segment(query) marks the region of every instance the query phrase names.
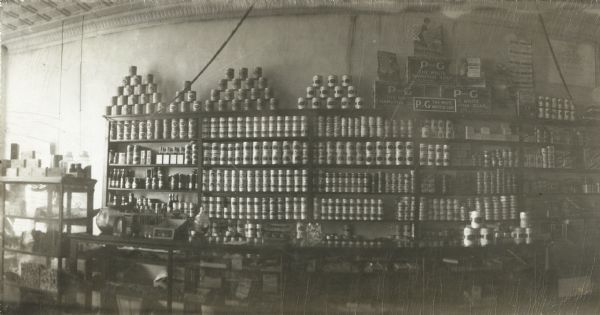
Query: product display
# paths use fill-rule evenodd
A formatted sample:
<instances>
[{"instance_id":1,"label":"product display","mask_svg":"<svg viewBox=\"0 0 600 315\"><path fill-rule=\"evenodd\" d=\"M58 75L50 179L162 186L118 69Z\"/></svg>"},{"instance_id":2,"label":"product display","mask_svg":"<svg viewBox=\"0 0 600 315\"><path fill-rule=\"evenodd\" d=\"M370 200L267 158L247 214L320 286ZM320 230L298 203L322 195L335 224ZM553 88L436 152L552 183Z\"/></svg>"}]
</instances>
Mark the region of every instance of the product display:
<instances>
[{"instance_id":1,"label":"product display","mask_svg":"<svg viewBox=\"0 0 600 315\"><path fill-rule=\"evenodd\" d=\"M121 115L147 115L156 112L162 112L164 108L162 101L162 95L158 91L158 84L156 83L152 74L148 74L143 77L137 73L137 66L130 66L128 75L123 77L122 84L117 87L117 95L111 98L111 105L106 107L106 115L116 116Z\"/></svg>"},{"instance_id":2,"label":"product display","mask_svg":"<svg viewBox=\"0 0 600 315\"><path fill-rule=\"evenodd\" d=\"M332 193L414 193L414 170L397 173L383 172L368 173L362 172L337 172L319 171L316 179L315 186L318 192Z\"/></svg>"},{"instance_id":3,"label":"product display","mask_svg":"<svg viewBox=\"0 0 600 315\"><path fill-rule=\"evenodd\" d=\"M112 150L109 150L109 165L150 165L154 164L161 165L197 165L198 161L198 145L192 142L182 147L162 147L156 152L153 150L144 148L137 145L127 145L125 152L116 152Z\"/></svg>"},{"instance_id":4,"label":"product display","mask_svg":"<svg viewBox=\"0 0 600 315\"><path fill-rule=\"evenodd\" d=\"M304 192L308 192L308 170L273 169L267 170L263 169L259 170L241 170L235 169L231 170L225 169L203 170L202 175L203 182L202 191L209 192Z\"/></svg>"},{"instance_id":5,"label":"product display","mask_svg":"<svg viewBox=\"0 0 600 315\"><path fill-rule=\"evenodd\" d=\"M197 119L191 118L181 118L179 119L136 120L131 120L111 122L110 127L110 140L117 141L152 140L193 140L197 138L198 130Z\"/></svg>"},{"instance_id":6,"label":"product display","mask_svg":"<svg viewBox=\"0 0 600 315\"><path fill-rule=\"evenodd\" d=\"M198 188L198 182L196 170L189 174L178 173L167 176L162 168L157 168L147 169L146 172L145 177L136 177L134 170L124 169L115 169L117 168L111 170L108 180L108 188L131 189L164 190L187 190L192 191Z\"/></svg>"},{"instance_id":7,"label":"product display","mask_svg":"<svg viewBox=\"0 0 600 315\"><path fill-rule=\"evenodd\" d=\"M319 141L313 145L313 159L316 164L325 165L364 165L368 166L375 165L405 165L409 166L414 165L414 156L413 141L404 141L360 141L356 142L350 141Z\"/></svg>"},{"instance_id":8,"label":"product display","mask_svg":"<svg viewBox=\"0 0 600 315\"><path fill-rule=\"evenodd\" d=\"M549 168L570 169L574 167L574 157L571 151L559 149L557 149L552 144L547 146L544 146L538 149L530 148L525 149L523 153L524 159L523 167L540 168Z\"/></svg>"},{"instance_id":9,"label":"product display","mask_svg":"<svg viewBox=\"0 0 600 315\"><path fill-rule=\"evenodd\" d=\"M448 139L452 139L455 137L454 126L453 122L449 120L426 120L428 119L422 121L421 130L421 138L425 139L429 138Z\"/></svg>"},{"instance_id":10,"label":"product display","mask_svg":"<svg viewBox=\"0 0 600 315\"><path fill-rule=\"evenodd\" d=\"M308 162L308 144L304 141L285 141L256 141L209 143L203 143L203 165L223 166L232 165L306 165Z\"/></svg>"},{"instance_id":11,"label":"product display","mask_svg":"<svg viewBox=\"0 0 600 315\"><path fill-rule=\"evenodd\" d=\"M413 120L409 119L403 120L388 119L380 116L370 116L348 117L337 115L329 116L318 116L316 124L316 135L319 137L371 137L394 138L413 138Z\"/></svg>"},{"instance_id":12,"label":"product display","mask_svg":"<svg viewBox=\"0 0 600 315\"><path fill-rule=\"evenodd\" d=\"M513 220L517 218L517 199L515 195L500 195L500 196L469 198L458 199L460 198L429 198L421 197L419 204L419 220L448 221L464 221L468 219L468 209L474 209L484 215L485 220Z\"/></svg>"},{"instance_id":13,"label":"product display","mask_svg":"<svg viewBox=\"0 0 600 315\"><path fill-rule=\"evenodd\" d=\"M540 119L563 120L568 121L575 121L576 114L574 105L572 101L567 99L558 98L546 96L538 95L537 100L537 118Z\"/></svg>"},{"instance_id":14,"label":"product display","mask_svg":"<svg viewBox=\"0 0 600 315\"><path fill-rule=\"evenodd\" d=\"M451 159L450 146L446 144L427 144L421 143L419 146L419 164L423 166L450 166Z\"/></svg>"},{"instance_id":15,"label":"product display","mask_svg":"<svg viewBox=\"0 0 600 315\"><path fill-rule=\"evenodd\" d=\"M328 75L326 83L321 75L314 75L310 86L306 87L306 92L305 97L299 97L297 103L297 109L352 109L350 108L361 109L366 108L363 98L359 97L355 86L353 86L352 77L349 75L342 75L340 80L337 75Z\"/></svg>"},{"instance_id":16,"label":"product display","mask_svg":"<svg viewBox=\"0 0 600 315\"><path fill-rule=\"evenodd\" d=\"M228 198L222 197L204 196L201 200L202 207L208 211L209 218L222 219L286 220L303 220L307 219L307 197L232 197Z\"/></svg>"},{"instance_id":17,"label":"product display","mask_svg":"<svg viewBox=\"0 0 600 315\"><path fill-rule=\"evenodd\" d=\"M361 221L382 221L384 216L383 204L383 200L373 198L369 199L351 198L321 198L319 199L314 199L313 214L313 220L332 220L336 221L340 220Z\"/></svg>"},{"instance_id":18,"label":"product display","mask_svg":"<svg viewBox=\"0 0 600 315\"><path fill-rule=\"evenodd\" d=\"M222 139L274 137L307 137L307 116L289 115L291 116L260 116L248 117L238 116L203 118L201 136L204 139Z\"/></svg>"}]
</instances>

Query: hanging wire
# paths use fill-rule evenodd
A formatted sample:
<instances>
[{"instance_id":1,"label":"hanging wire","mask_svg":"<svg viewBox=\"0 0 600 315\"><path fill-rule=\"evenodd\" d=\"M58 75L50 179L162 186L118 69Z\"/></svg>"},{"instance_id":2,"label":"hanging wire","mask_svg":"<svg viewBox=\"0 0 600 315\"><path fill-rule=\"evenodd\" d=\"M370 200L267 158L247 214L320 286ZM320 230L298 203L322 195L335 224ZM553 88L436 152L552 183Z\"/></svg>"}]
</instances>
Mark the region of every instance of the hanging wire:
<instances>
[{"instance_id":1,"label":"hanging wire","mask_svg":"<svg viewBox=\"0 0 600 315\"><path fill-rule=\"evenodd\" d=\"M82 16L81 27L80 53L79 74L79 151L82 151L82 137L83 139L82 132L82 70L83 50L84 28L84 22L85 16Z\"/></svg>"}]
</instances>

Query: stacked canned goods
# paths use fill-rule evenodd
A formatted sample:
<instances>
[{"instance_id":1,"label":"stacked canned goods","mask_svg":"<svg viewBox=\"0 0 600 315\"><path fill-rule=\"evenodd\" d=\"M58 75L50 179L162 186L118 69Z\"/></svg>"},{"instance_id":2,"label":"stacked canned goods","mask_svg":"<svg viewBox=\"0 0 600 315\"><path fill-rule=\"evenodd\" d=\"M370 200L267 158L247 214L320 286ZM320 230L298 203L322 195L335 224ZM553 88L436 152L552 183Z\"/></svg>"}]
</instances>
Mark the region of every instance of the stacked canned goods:
<instances>
[{"instance_id":1,"label":"stacked canned goods","mask_svg":"<svg viewBox=\"0 0 600 315\"><path fill-rule=\"evenodd\" d=\"M306 88L306 93L305 97L299 97L297 103L298 109L305 109L309 108L316 109L362 109L366 107L363 98L357 96L357 90L353 84L351 75L342 75L340 80L337 75L328 75L326 83L322 75L317 75L313 76L312 84Z\"/></svg>"},{"instance_id":2,"label":"stacked canned goods","mask_svg":"<svg viewBox=\"0 0 600 315\"><path fill-rule=\"evenodd\" d=\"M539 95L537 101L537 118L540 119L563 120L566 121L574 121L576 116L574 104L571 100Z\"/></svg>"},{"instance_id":3,"label":"stacked canned goods","mask_svg":"<svg viewBox=\"0 0 600 315\"><path fill-rule=\"evenodd\" d=\"M425 139L429 138L448 139L453 139L455 136L454 126L452 121L448 120L429 120L427 119L422 121L421 129L421 138Z\"/></svg>"},{"instance_id":4,"label":"stacked canned goods","mask_svg":"<svg viewBox=\"0 0 600 315\"><path fill-rule=\"evenodd\" d=\"M110 140L183 140L196 139L198 136L198 130L197 119L191 118L181 118L177 119L136 120L118 121L114 121L110 123Z\"/></svg>"},{"instance_id":5,"label":"stacked canned goods","mask_svg":"<svg viewBox=\"0 0 600 315\"><path fill-rule=\"evenodd\" d=\"M269 170L241 170L235 169L231 170L225 169L213 169L209 170L203 170L203 191L214 192L308 192L308 171L306 170L273 169Z\"/></svg>"},{"instance_id":6,"label":"stacked canned goods","mask_svg":"<svg viewBox=\"0 0 600 315\"><path fill-rule=\"evenodd\" d=\"M423 166L450 166L450 146L446 144L429 144L421 143L419 146L419 164Z\"/></svg>"},{"instance_id":7,"label":"stacked canned goods","mask_svg":"<svg viewBox=\"0 0 600 315\"><path fill-rule=\"evenodd\" d=\"M114 116L121 115L137 115L150 114L154 112L156 108L163 108L161 101L161 93L158 93L158 85L154 82L154 78L152 74L148 74L142 80L142 76L137 74L137 66L130 66L128 75L123 78L122 83L117 89L117 95L111 98L111 104L106 109L106 115L110 115Z\"/></svg>"},{"instance_id":8,"label":"stacked canned goods","mask_svg":"<svg viewBox=\"0 0 600 315\"><path fill-rule=\"evenodd\" d=\"M467 206L457 198L429 198L421 197L419 201L419 220L424 221L424 220L445 221L463 221L468 219Z\"/></svg>"},{"instance_id":9,"label":"stacked canned goods","mask_svg":"<svg viewBox=\"0 0 600 315\"><path fill-rule=\"evenodd\" d=\"M315 180L315 186L319 192L357 193L414 193L414 169L401 172L339 172L319 171Z\"/></svg>"},{"instance_id":10,"label":"stacked canned goods","mask_svg":"<svg viewBox=\"0 0 600 315\"><path fill-rule=\"evenodd\" d=\"M315 198L313 208L313 218L316 220L340 220L363 221L379 221L383 220L383 200L373 198L369 199L351 198Z\"/></svg>"},{"instance_id":11,"label":"stacked canned goods","mask_svg":"<svg viewBox=\"0 0 600 315\"><path fill-rule=\"evenodd\" d=\"M469 219L469 214L467 209L473 209L480 212L485 220L513 220L518 218L517 203L517 199L515 195L496 195L498 196L467 198L460 199L456 198L429 198L421 197L419 207L419 220L450 221L465 221Z\"/></svg>"},{"instance_id":12,"label":"stacked canned goods","mask_svg":"<svg viewBox=\"0 0 600 315\"><path fill-rule=\"evenodd\" d=\"M579 132L575 131L575 133L572 129L562 128L552 128L540 126L535 126L530 128L525 128L523 137L523 141L531 143L552 144L563 144L570 145L572 144L583 145L586 139L584 135Z\"/></svg>"},{"instance_id":13,"label":"stacked canned goods","mask_svg":"<svg viewBox=\"0 0 600 315\"><path fill-rule=\"evenodd\" d=\"M414 143L411 141L344 141L322 141L314 144L313 154L316 164L325 165L393 165L414 165L414 151L413 147Z\"/></svg>"},{"instance_id":14,"label":"stacked canned goods","mask_svg":"<svg viewBox=\"0 0 600 315\"><path fill-rule=\"evenodd\" d=\"M336 247L349 248L380 248L384 245L384 241L379 239L375 240L363 239L362 237L358 238L353 236L340 235L334 234L327 234L323 242L324 246L338 248Z\"/></svg>"},{"instance_id":15,"label":"stacked canned goods","mask_svg":"<svg viewBox=\"0 0 600 315\"><path fill-rule=\"evenodd\" d=\"M274 97L273 89L269 85L268 79L262 75L262 67L256 67L250 76L248 72L248 68L240 68L236 76L234 68L227 68L224 78L220 79L217 88L211 89L209 99L193 103L194 107L197 106L203 111L209 112L216 111L235 111L274 110L279 107L279 100Z\"/></svg>"},{"instance_id":16,"label":"stacked canned goods","mask_svg":"<svg viewBox=\"0 0 600 315\"><path fill-rule=\"evenodd\" d=\"M480 152L472 153L471 156L470 166L473 166L485 168L491 167L496 168L506 168L519 167L519 156L517 151L511 148L507 149L484 150Z\"/></svg>"},{"instance_id":17,"label":"stacked canned goods","mask_svg":"<svg viewBox=\"0 0 600 315\"><path fill-rule=\"evenodd\" d=\"M233 197L227 198L223 197L203 196L200 201L204 208L208 210L208 214L210 218L223 219L243 219L266 220L303 220L307 219L307 197Z\"/></svg>"},{"instance_id":18,"label":"stacked canned goods","mask_svg":"<svg viewBox=\"0 0 600 315\"><path fill-rule=\"evenodd\" d=\"M413 223L397 223L395 227L396 231L394 237L394 238L398 247L413 247L413 241L415 237L415 228Z\"/></svg>"},{"instance_id":19,"label":"stacked canned goods","mask_svg":"<svg viewBox=\"0 0 600 315\"><path fill-rule=\"evenodd\" d=\"M415 216L416 205L416 201L414 196L404 196L399 199L397 203L397 221L410 221L414 220Z\"/></svg>"},{"instance_id":20,"label":"stacked canned goods","mask_svg":"<svg viewBox=\"0 0 600 315\"><path fill-rule=\"evenodd\" d=\"M480 171L476 172L476 190L477 194L513 194L518 192L516 176L515 172L508 172L503 169L497 169L494 171Z\"/></svg>"},{"instance_id":21,"label":"stacked canned goods","mask_svg":"<svg viewBox=\"0 0 600 315\"><path fill-rule=\"evenodd\" d=\"M423 231L419 240L418 247L450 247L459 246L460 242L460 237L455 230L443 229L445 230L433 230L435 231L427 230Z\"/></svg>"},{"instance_id":22,"label":"stacked canned goods","mask_svg":"<svg viewBox=\"0 0 600 315\"><path fill-rule=\"evenodd\" d=\"M304 141L245 141L243 142L223 142L203 143L203 164L207 165L304 165L308 163L308 144Z\"/></svg>"},{"instance_id":23,"label":"stacked canned goods","mask_svg":"<svg viewBox=\"0 0 600 315\"><path fill-rule=\"evenodd\" d=\"M201 135L203 139L223 139L273 137L303 137L307 136L307 120L306 116L288 116L275 115L271 116L263 116L211 117L206 117L202 119Z\"/></svg>"},{"instance_id":24,"label":"stacked canned goods","mask_svg":"<svg viewBox=\"0 0 600 315\"><path fill-rule=\"evenodd\" d=\"M524 150L524 167L543 168L574 168L574 157L572 152L568 150L556 150L554 145L550 145L539 148L528 148Z\"/></svg>"},{"instance_id":25,"label":"stacked canned goods","mask_svg":"<svg viewBox=\"0 0 600 315\"><path fill-rule=\"evenodd\" d=\"M413 138L413 120L397 120L386 118L379 116L370 116L348 117L337 115L327 115L325 116L318 116L315 128L317 137L374 137L397 138Z\"/></svg>"}]
</instances>

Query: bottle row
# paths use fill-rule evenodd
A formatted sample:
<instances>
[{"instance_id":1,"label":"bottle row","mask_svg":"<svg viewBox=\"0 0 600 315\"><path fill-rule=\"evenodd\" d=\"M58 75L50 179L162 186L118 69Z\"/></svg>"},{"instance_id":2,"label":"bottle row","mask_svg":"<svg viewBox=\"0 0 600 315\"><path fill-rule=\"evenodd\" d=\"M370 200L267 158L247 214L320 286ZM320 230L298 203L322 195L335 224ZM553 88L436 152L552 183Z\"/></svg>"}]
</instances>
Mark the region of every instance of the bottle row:
<instances>
[{"instance_id":1,"label":"bottle row","mask_svg":"<svg viewBox=\"0 0 600 315\"><path fill-rule=\"evenodd\" d=\"M419 146L419 164L426 166L450 166L450 146L446 144L425 144L421 143Z\"/></svg>"},{"instance_id":2,"label":"bottle row","mask_svg":"<svg viewBox=\"0 0 600 315\"><path fill-rule=\"evenodd\" d=\"M201 202L203 208L208 210L209 218L226 219L244 219L267 220L305 220L307 217L307 197L247 197L234 197L228 198L227 197L202 197Z\"/></svg>"},{"instance_id":3,"label":"bottle row","mask_svg":"<svg viewBox=\"0 0 600 315\"><path fill-rule=\"evenodd\" d=\"M316 184L316 188L318 192L351 193L414 193L414 170L399 172L376 172L372 173L360 172L339 172L319 171L317 175Z\"/></svg>"},{"instance_id":4,"label":"bottle row","mask_svg":"<svg viewBox=\"0 0 600 315\"><path fill-rule=\"evenodd\" d=\"M329 116L318 116L316 126L316 135L319 137L364 137L409 138L413 138L413 120L398 120L386 118L379 116L346 117L337 115Z\"/></svg>"},{"instance_id":5,"label":"bottle row","mask_svg":"<svg viewBox=\"0 0 600 315\"><path fill-rule=\"evenodd\" d=\"M356 142L350 141L345 142L341 141L328 141L324 142L319 142L315 144L314 157L317 164L324 165L414 165L414 156L413 141L404 141L357 141Z\"/></svg>"},{"instance_id":6,"label":"bottle row","mask_svg":"<svg viewBox=\"0 0 600 315\"><path fill-rule=\"evenodd\" d=\"M272 137L303 137L307 136L307 121L306 116L278 115L273 116L235 117L206 117L202 119L201 136L206 139L247 138Z\"/></svg>"},{"instance_id":7,"label":"bottle row","mask_svg":"<svg viewBox=\"0 0 600 315\"><path fill-rule=\"evenodd\" d=\"M161 168L147 169L145 178L136 177L134 170L118 169L112 169L109 176L109 188L136 189L159 190L175 190L192 191L198 189L198 176L196 171L190 174L184 174L178 173L170 175L166 175Z\"/></svg>"},{"instance_id":8,"label":"bottle row","mask_svg":"<svg viewBox=\"0 0 600 315\"><path fill-rule=\"evenodd\" d=\"M506 168L519 167L519 156L517 151L510 148L508 149L484 150L477 152L469 152L471 153L467 160L461 162L469 166L487 168Z\"/></svg>"},{"instance_id":9,"label":"bottle row","mask_svg":"<svg viewBox=\"0 0 600 315\"><path fill-rule=\"evenodd\" d=\"M203 191L214 192L308 192L308 170L273 170L224 170L220 169L216 170L212 169L203 171Z\"/></svg>"},{"instance_id":10,"label":"bottle row","mask_svg":"<svg viewBox=\"0 0 600 315\"><path fill-rule=\"evenodd\" d=\"M554 180L548 179L525 179L524 184L524 193L539 194L567 193L600 194L600 179L591 177L586 177L574 179L558 179Z\"/></svg>"},{"instance_id":11,"label":"bottle row","mask_svg":"<svg viewBox=\"0 0 600 315\"><path fill-rule=\"evenodd\" d=\"M321 199L315 198L313 202L313 219L318 220L340 220L363 221L383 221L383 200L373 198L369 199L363 198L319 198Z\"/></svg>"},{"instance_id":12,"label":"bottle row","mask_svg":"<svg viewBox=\"0 0 600 315\"><path fill-rule=\"evenodd\" d=\"M109 192L108 199L108 204L112 206L126 207L136 213L147 214L152 214L164 216L168 214L179 217L193 217L198 211L197 205L191 201L186 201L182 198L180 199L179 195L172 193L168 195L168 201L166 202L141 196L142 197L135 197L133 193L121 195Z\"/></svg>"},{"instance_id":13,"label":"bottle row","mask_svg":"<svg viewBox=\"0 0 600 315\"><path fill-rule=\"evenodd\" d=\"M575 108L573 103L570 99L565 99L539 95L537 101L537 118L542 119L560 120L573 121L575 120Z\"/></svg>"},{"instance_id":14,"label":"bottle row","mask_svg":"<svg viewBox=\"0 0 600 315\"><path fill-rule=\"evenodd\" d=\"M164 165L198 165L198 145L193 142L185 145L186 146L172 147L159 147L158 152L136 145L127 145L126 152L118 152L114 150L109 150L109 164L130 165L149 165L153 164Z\"/></svg>"},{"instance_id":15,"label":"bottle row","mask_svg":"<svg viewBox=\"0 0 600 315\"><path fill-rule=\"evenodd\" d=\"M541 168L550 168L569 169L574 167L574 156L573 152L566 150L556 150L554 146L551 145L536 149L529 148L524 150L523 154L524 156L524 167Z\"/></svg>"},{"instance_id":16,"label":"bottle row","mask_svg":"<svg viewBox=\"0 0 600 315\"><path fill-rule=\"evenodd\" d=\"M197 132L198 130L197 119L191 118L182 118L178 119L137 120L116 121L110 123L110 140L181 140L196 139L198 136Z\"/></svg>"},{"instance_id":17,"label":"bottle row","mask_svg":"<svg viewBox=\"0 0 600 315\"><path fill-rule=\"evenodd\" d=\"M426 119L421 122L421 138L428 139L426 138L449 139L453 139L455 136L455 131L454 126L452 121L448 120L430 120Z\"/></svg>"},{"instance_id":18,"label":"bottle row","mask_svg":"<svg viewBox=\"0 0 600 315\"><path fill-rule=\"evenodd\" d=\"M573 131L570 127L569 129L563 128L552 128L537 126L526 128L524 128L523 137L523 142L534 143L554 144L577 145L583 145L585 141L585 137L578 131Z\"/></svg>"},{"instance_id":19,"label":"bottle row","mask_svg":"<svg viewBox=\"0 0 600 315\"><path fill-rule=\"evenodd\" d=\"M415 216L416 204L415 196L411 197L405 196L399 199L397 203L397 211L396 216L398 221L410 221L414 220Z\"/></svg>"},{"instance_id":20,"label":"bottle row","mask_svg":"<svg viewBox=\"0 0 600 315\"><path fill-rule=\"evenodd\" d=\"M246 142L226 143L203 143L203 163L206 165L306 165L308 162L308 146L307 142L299 141L244 141Z\"/></svg>"},{"instance_id":21,"label":"bottle row","mask_svg":"<svg viewBox=\"0 0 600 315\"><path fill-rule=\"evenodd\" d=\"M461 199L457 198L429 198L421 197L419 202L419 220L464 221L469 220L469 214L467 209L474 209L484 214L485 220L511 220L518 219L517 200L515 195L501 195L503 196L482 197Z\"/></svg>"}]
</instances>

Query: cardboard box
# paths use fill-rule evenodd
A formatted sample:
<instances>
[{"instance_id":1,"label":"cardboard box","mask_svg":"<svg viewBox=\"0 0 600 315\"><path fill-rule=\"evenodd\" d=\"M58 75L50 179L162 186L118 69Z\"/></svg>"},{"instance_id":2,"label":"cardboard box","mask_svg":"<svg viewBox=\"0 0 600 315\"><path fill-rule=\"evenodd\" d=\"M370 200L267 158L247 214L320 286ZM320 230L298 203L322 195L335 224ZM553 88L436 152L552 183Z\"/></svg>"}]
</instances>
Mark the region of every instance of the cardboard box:
<instances>
[{"instance_id":1,"label":"cardboard box","mask_svg":"<svg viewBox=\"0 0 600 315\"><path fill-rule=\"evenodd\" d=\"M11 167L6 169L6 176L9 177L15 177L19 176L19 168L13 167Z\"/></svg>"},{"instance_id":2,"label":"cardboard box","mask_svg":"<svg viewBox=\"0 0 600 315\"><path fill-rule=\"evenodd\" d=\"M31 168L40 168L42 163L43 162L39 159L33 158L27 158L25 162L26 167Z\"/></svg>"},{"instance_id":3,"label":"cardboard box","mask_svg":"<svg viewBox=\"0 0 600 315\"><path fill-rule=\"evenodd\" d=\"M11 162L11 167L18 168L22 168L26 167L26 163L25 160L21 159L12 159Z\"/></svg>"},{"instance_id":4,"label":"cardboard box","mask_svg":"<svg viewBox=\"0 0 600 315\"><path fill-rule=\"evenodd\" d=\"M30 170L32 178L33 177L46 177L47 175L47 168L31 168Z\"/></svg>"}]
</instances>

